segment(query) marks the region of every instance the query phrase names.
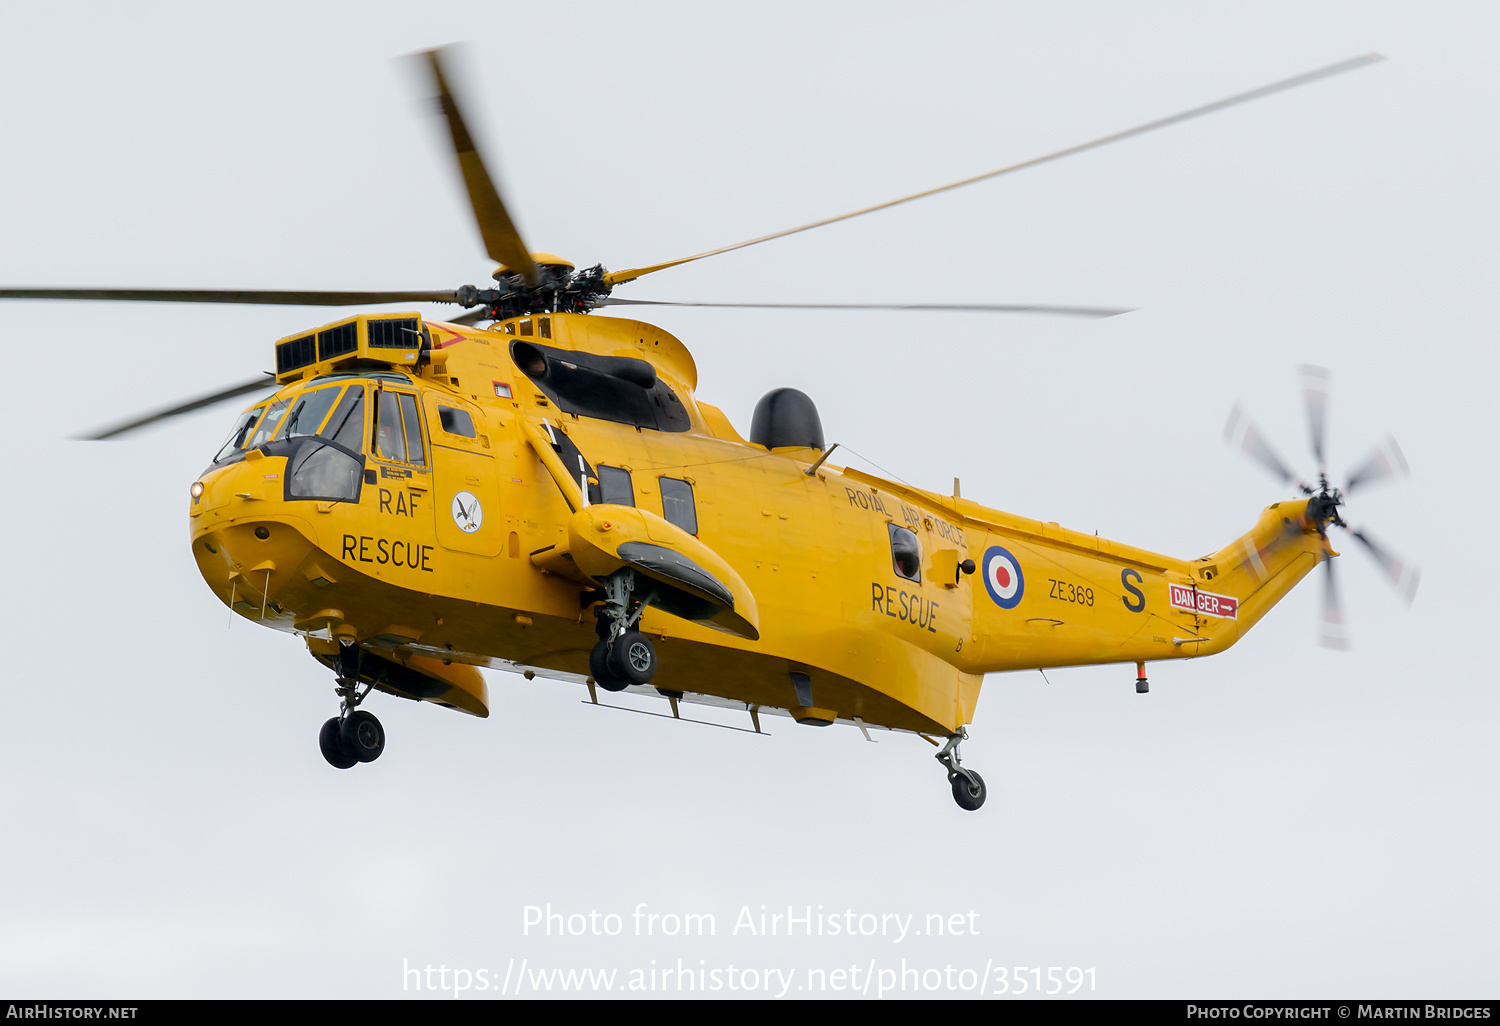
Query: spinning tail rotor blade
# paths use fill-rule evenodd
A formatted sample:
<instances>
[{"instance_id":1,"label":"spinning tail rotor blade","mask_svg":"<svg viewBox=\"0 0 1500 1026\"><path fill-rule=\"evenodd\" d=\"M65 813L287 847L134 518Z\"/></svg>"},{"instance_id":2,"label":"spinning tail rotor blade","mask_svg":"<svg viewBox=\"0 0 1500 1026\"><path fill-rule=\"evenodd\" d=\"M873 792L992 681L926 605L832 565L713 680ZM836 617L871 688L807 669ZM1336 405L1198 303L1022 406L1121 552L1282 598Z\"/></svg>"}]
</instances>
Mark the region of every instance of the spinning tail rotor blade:
<instances>
[{"instance_id":1,"label":"spinning tail rotor blade","mask_svg":"<svg viewBox=\"0 0 1500 1026\"><path fill-rule=\"evenodd\" d=\"M1101 147L1356 69L1383 60L1380 54L1367 54L1182 112L1036 158L890 201L679 259L606 274L606 282L611 285L623 284L650 273L787 236L888 208L1053 161Z\"/></svg>"},{"instance_id":2,"label":"spinning tail rotor blade","mask_svg":"<svg viewBox=\"0 0 1500 1026\"><path fill-rule=\"evenodd\" d=\"M1326 475L1325 436L1329 384L1331 375L1328 369L1311 365L1300 366L1304 399L1307 412L1312 452L1316 460L1320 477Z\"/></svg>"},{"instance_id":3,"label":"spinning tail rotor blade","mask_svg":"<svg viewBox=\"0 0 1500 1026\"><path fill-rule=\"evenodd\" d=\"M1376 543L1363 529L1353 529L1349 532L1362 543L1368 553L1381 567L1390 581L1408 605L1413 601L1420 579L1420 569L1384 546Z\"/></svg>"},{"instance_id":4,"label":"spinning tail rotor blade","mask_svg":"<svg viewBox=\"0 0 1500 1026\"><path fill-rule=\"evenodd\" d=\"M469 132L452 88L444 72L440 50L426 51L437 92L437 101L448 124L458 165L466 187L487 254L494 260L521 274L530 285L538 280L537 269L510 216Z\"/></svg>"},{"instance_id":5,"label":"spinning tail rotor blade","mask_svg":"<svg viewBox=\"0 0 1500 1026\"><path fill-rule=\"evenodd\" d=\"M1357 487L1409 474L1409 468L1401 451L1393 437L1387 436L1366 459L1350 475L1344 490L1347 495Z\"/></svg>"},{"instance_id":6,"label":"spinning tail rotor blade","mask_svg":"<svg viewBox=\"0 0 1500 1026\"><path fill-rule=\"evenodd\" d=\"M1248 457L1263 466L1283 483L1295 483L1295 476L1277 455L1237 403L1232 410L1225 429L1225 439Z\"/></svg>"},{"instance_id":7,"label":"spinning tail rotor blade","mask_svg":"<svg viewBox=\"0 0 1500 1026\"><path fill-rule=\"evenodd\" d=\"M1342 604L1337 587L1334 563L1333 559L1325 556L1323 561L1325 568L1322 614L1320 641L1323 646L1338 650L1347 650L1349 646L1346 623Z\"/></svg>"},{"instance_id":8,"label":"spinning tail rotor blade","mask_svg":"<svg viewBox=\"0 0 1500 1026\"><path fill-rule=\"evenodd\" d=\"M108 427L94 434L80 436L80 440L103 440L113 438L164 419L194 411L240 396L254 392L275 389L277 385L274 376L267 373L254 379L211 394L194 399L182 404L153 412L144 416Z\"/></svg>"},{"instance_id":9,"label":"spinning tail rotor blade","mask_svg":"<svg viewBox=\"0 0 1500 1026\"><path fill-rule=\"evenodd\" d=\"M600 306L646 305L657 306L756 309L920 311L933 312L988 312L1034 314L1104 318L1132 312L1130 308L1042 305L970 304L781 303L682 302L623 299L610 297L600 301Z\"/></svg>"}]
</instances>

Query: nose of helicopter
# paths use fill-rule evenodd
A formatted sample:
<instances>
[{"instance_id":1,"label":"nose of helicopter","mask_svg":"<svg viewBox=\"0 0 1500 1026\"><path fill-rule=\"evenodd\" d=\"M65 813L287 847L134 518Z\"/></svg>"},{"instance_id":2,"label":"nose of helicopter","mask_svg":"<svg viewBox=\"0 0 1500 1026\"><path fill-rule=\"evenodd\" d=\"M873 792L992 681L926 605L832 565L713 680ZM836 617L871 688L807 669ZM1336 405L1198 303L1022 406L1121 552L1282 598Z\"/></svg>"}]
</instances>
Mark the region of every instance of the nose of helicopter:
<instances>
[{"instance_id":1,"label":"nose of helicopter","mask_svg":"<svg viewBox=\"0 0 1500 1026\"><path fill-rule=\"evenodd\" d=\"M280 481L285 459L263 458L242 461L210 472L194 484L190 514L192 550L200 572L213 593L234 611L281 629L308 629L297 622L310 597L333 581L309 566L309 557L316 552L311 525L285 508Z\"/></svg>"}]
</instances>

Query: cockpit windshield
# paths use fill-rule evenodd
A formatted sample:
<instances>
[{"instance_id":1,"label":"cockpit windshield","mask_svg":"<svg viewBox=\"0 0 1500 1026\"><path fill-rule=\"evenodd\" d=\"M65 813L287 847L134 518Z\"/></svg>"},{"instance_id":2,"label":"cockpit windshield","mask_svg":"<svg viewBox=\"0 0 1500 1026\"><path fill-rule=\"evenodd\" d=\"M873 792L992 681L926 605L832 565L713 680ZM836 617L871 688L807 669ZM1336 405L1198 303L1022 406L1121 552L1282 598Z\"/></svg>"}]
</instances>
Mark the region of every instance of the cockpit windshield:
<instances>
[{"instance_id":1,"label":"cockpit windshield","mask_svg":"<svg viewBox=\"0 0 1500 1026\"><path fill-rule=\"evenodd\" d=\"M317 436L342 447L354 454L364 451L365 421L365 386L363 382L312 388L297 395L258 405L240 415L228 437L214 458L215 465L231 459L246 450L272 443L292 442L302 437Z\"/></svg>"},{"instance_id":2,"label":"cockpit windshield","mask_svg":"<svg viewBox=\"0 0 1500 1026\"><path fill-rule=\"evenodd\" d=\"M214 458L213 463L220 462L244 448L252 428L267 407L263 404L242 413L220 449Z\"/></svg>"}]
</instances>

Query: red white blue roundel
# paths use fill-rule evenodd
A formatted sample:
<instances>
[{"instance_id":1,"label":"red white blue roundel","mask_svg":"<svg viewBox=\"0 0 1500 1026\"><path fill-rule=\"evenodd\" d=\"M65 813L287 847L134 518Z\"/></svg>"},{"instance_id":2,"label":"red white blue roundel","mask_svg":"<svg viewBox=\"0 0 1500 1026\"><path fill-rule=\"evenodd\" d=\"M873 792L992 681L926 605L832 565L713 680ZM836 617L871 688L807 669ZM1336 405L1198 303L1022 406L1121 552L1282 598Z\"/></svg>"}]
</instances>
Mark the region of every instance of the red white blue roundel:
<instances>
[{"instance_id":1,"label":"red white blue roundel","mask_svg":"<svg viewBox=\"0 0 1500 1026\"><path fill-rule=\"evenodd\" d=\"M1024 593L1024 577L1018 561L1008 550L998 546L991 546L985 553L982 567L986 589L994 602L1002 608L1011 609L1019 603Z\"/></svg>"}]
</instances>

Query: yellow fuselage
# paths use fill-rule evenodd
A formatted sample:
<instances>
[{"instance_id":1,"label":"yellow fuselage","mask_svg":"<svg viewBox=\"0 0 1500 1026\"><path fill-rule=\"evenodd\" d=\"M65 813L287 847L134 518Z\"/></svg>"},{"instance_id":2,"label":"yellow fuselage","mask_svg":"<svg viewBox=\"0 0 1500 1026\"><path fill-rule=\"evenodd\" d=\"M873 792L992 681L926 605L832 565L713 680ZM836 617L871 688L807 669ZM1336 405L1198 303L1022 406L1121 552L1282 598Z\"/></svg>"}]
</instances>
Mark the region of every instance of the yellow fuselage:
<instances>
[{"instance_id":1,"label":"yellow fuselage","mask_svg":"<svg viewBox=\"0 0 1500 1026\"><path fill-rule=\"evenodd\" d=\"M356 502L285 497L288 458L249 449L205 472L191 509L192 549L210 589L243 616L307 636L315 655L327 656L343 638L423 675L432 687L388 689L485 716L488 702L476 665L584 680L596 636L594 618L583 602L597 585L581 550L590 531L648 531L665 516L662 478L691 485L697 539L737 580L737 607L755 626L735 633L648 608L641 624L660 654L654 687L786 710L799 704L789 674L807 673L817 708L872 725L948 735L972 719L983 673L1013 669L1190 657L1227 649L1326 554L1326 544L1300 500L1269 507L1252 531L1212 556L1188 562L827 465L806 473L822 454L815 448L766 449L741 439L720 411L695 399L696 368L683 345L660 328L628 319L556 314L512 320L483 331L429 322L432 358L418 368L351 368L333 378L314 368L283 386L277 401L319 388L364 386L362 484ZM680 400L691 427L684 431L656 430L561 412L511 359L518 339L583 353L646 359ZM548 430L563 433L590 466L628 471L637 519L619 502L589 505L588 480L573 483L545 443ZM398 460L379 437L375 392L410 396L423 436ZM921 570L904 574L893 558L891 523L916 534ZM451 431L454 410L469 414L474 435ZM471 500L478 500L483 521L464 520Z\"/></svg>"}]
</instances>

